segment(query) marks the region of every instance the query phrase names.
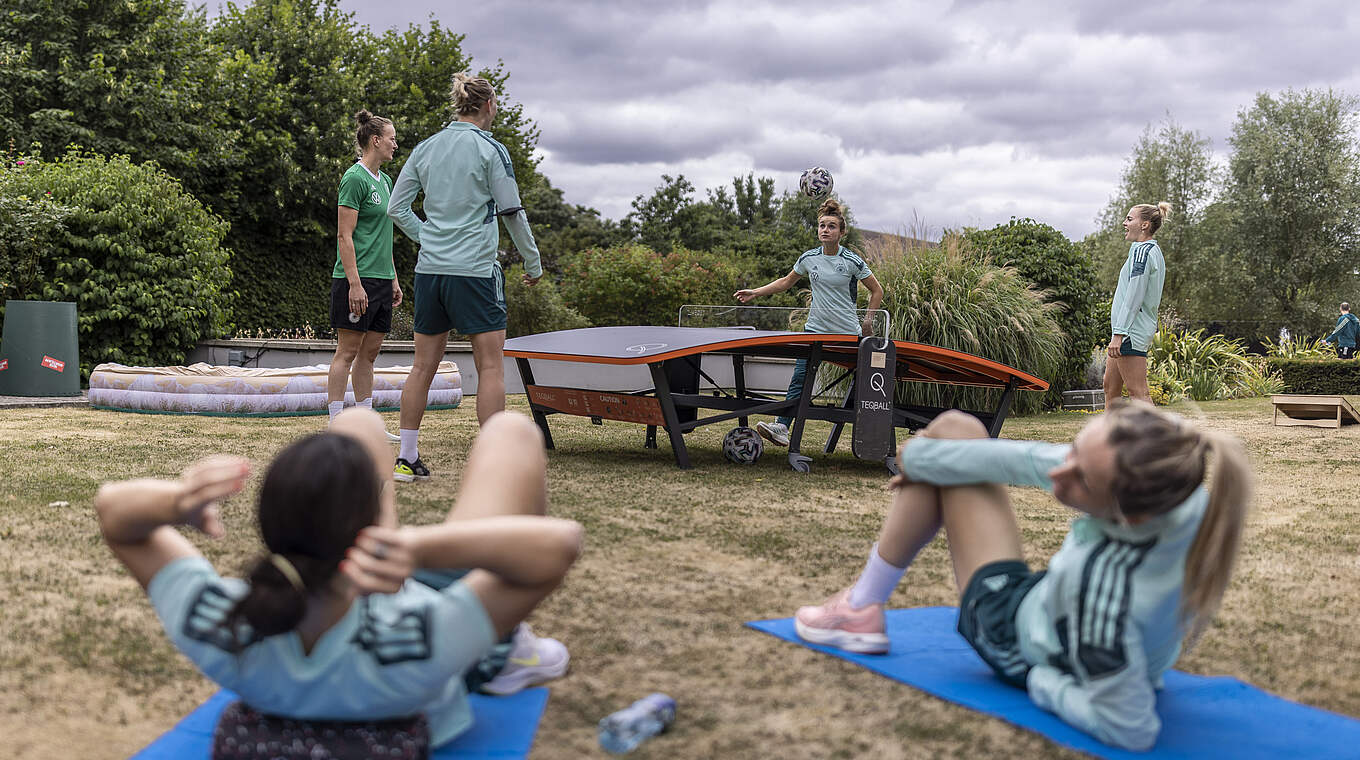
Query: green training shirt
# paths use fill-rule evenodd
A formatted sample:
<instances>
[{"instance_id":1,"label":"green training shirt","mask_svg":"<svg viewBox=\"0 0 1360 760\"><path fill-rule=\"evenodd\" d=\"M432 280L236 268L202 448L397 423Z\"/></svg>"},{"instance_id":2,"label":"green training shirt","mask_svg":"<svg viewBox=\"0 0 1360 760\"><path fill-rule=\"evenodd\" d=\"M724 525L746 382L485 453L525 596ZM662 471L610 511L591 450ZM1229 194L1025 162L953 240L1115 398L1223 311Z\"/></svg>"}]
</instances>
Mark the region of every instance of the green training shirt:
<instances>
[{"instance_id":1,"label":"green training shirt","mask_svg":"<svg viewBox=\"0 0 1360 760\"><path fill-rule=\"evenodd\" d=\"M385 173L379 172L375 178L361 162L357 162L344 173L340 183L337 205L358 210L358 215L352 238L354 244L358 277L365 278L393 279L395 275L392 253L393 245L393 225L387 214L393 182ZM337 241L337 258L333 271L333 278L345 279L346 275L339 254L339 245Z\"/></svg>"},{"instance_id":2,"label":"green training shirt","mask_svg":"<svg viewBox=\"0 0 1360 760\"><path fill-rule=\"evenodd\" d=\"M812 300L805 328L807 332L823 334L860 334L861 322L856 310L858 285L860 281L872 275L871 270L861 257L843 246L833 255L826 255L820 246L802 254L795 264L793 271L809 279L811 284Z\"/></svg>"}]
</instances>

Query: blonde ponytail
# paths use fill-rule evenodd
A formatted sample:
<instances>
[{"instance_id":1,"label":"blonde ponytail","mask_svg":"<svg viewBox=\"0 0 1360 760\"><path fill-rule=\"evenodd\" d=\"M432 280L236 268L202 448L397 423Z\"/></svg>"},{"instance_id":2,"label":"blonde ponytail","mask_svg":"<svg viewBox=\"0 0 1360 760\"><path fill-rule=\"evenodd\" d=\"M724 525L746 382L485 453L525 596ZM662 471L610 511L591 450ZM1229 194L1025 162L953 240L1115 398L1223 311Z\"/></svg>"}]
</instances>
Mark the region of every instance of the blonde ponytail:
<instances>
[{"instance_id":1,"label":"blonde ponytail","mask_svg":"<svg viewBox=\"0 0 1360 760\"><path fill-rule=\"evenodd\" d=\"M1196 536L1186 559L1184 587L1180 605L1180 615L1187 632L1187 644L1191 647L1208 626L1219 607L1237 558L1246 517L1253 491L1253 476L1245 453L1237 440L1218 432L1201 432L1215 461L1212 480L1209 486L1209 501Z\"/></svg>"},{"instance_id":2,"label":"blonde ponytail","mask_svg":"<svg viewBox=\"0 0 1360 760\"><path fill-rule=\"evenodd\" d=\"M1111 487L1119 510L1127 517L1160 515L1184 502L1204 483L1211 459L1213 466L1208 505L1186 558L1179 615L1190 646L1203 633L1217 611L1234 566L1253 489L1253 475L1240 442L1224 433L1202 430L1178 416L1141 401L1116 403L1107 417L1108 440L1115 451L1115 473Z\"/></svg>"},{"instance_id":3,"label":"blonde ponytail","mask_svg":"<svg viewBox=\"0 0 1360 760\"><path fill-rule=\"evenodd\" d=\"M1155 205L1149 204L1138 204L1133 207L1134 211L1138 213L1140 219L1149 222L1149 234L1155 234L1163 223L1171 217L1172 205L1166 201L1162 201Z\"/></svg>"}]
</instances>

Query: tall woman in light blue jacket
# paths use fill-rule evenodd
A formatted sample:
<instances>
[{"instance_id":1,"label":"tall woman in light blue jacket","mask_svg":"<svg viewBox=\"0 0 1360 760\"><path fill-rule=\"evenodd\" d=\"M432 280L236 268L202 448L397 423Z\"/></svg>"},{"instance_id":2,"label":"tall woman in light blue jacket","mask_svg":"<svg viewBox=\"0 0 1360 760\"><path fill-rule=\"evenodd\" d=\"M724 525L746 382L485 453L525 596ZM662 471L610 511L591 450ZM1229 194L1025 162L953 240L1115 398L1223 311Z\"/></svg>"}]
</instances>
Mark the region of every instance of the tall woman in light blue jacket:
<instances>
[{"instance_id":1,"label":"tall woman in light blue jacket","mask_svg":"<svg viewBox=\"0 0 1360 760\"><path fill-rule=\"evenodd\" d=\"M1147 348L1157 328L1157 317L1165 276L1165 261L1162 251L1153 237L1172 210L1170 204L1164 201L1156 205L1140 204L1132 207L1123 222L1126 240L1131 241L1128 257L1121 271L1111 310L1111 338L1108 345L1104 389L1106 406L1120 398L1125 387L1133 399L1151 402L1147 376Z\"/></svg>"},{"instance_id":2,"label":"tall woman in light blue jacket","mask_svg":"<svg viewBox=\"0 0 1360 760\"><path fill-rule=\"evenodd\" d=\"M796 632L807 641L864 653L888 652L884 606L919 551L945 528L960 596L958 630L1002 681L1025 690L1035 704L1109 744L1140 751L1153 746L1160 730L1155 693L1183 647L1206 628L1221 600L1237 555L1253 477L1239 442L1223 434L1199 429L1183 419L1142 402L1126 402L1089 422L1070 445L992 439L977 418L954 410L940 416L902 448L893 506L857 582L818 605L797 610ZM1039 486L1081 514L1045 571L1033 572L1025 562L1016 516L1002 484ZM1212 482L1206 482L1206 467L1213 458Z\"/></svg>"}]
</instances>

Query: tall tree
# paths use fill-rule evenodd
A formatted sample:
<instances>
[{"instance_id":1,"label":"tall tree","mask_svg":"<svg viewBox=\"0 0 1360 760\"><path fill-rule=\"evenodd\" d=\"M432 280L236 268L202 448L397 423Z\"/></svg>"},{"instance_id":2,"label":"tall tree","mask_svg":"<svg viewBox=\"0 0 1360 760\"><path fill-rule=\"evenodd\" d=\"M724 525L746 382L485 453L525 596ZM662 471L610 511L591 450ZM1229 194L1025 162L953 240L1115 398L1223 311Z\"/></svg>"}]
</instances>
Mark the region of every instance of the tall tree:
<instances>
[{"instance_id":1,"label":"tall tree","mask_svg":"<svg viewBox=\"0 0 1360 760\"><path fill-rule=\"evenodd\" d=\"M0 120L16 149L54 159L65 155L69 145L78 145L102 154L125 154L137 162L152 160L193 189L200 179L230 171L235 162L230 130L210 117L221 108L223 92L217 85L222 52L211 42L203 10L187 11L183 0L8 0L0 21Z\"/></svg>"},{"instance_id":2,"label":"tall tree","mask_svg":"<svg viewBox=\"0 0 1360 760\"><path fill-rule=\"evenodd\" d=\"M1155 128L1149 124L1136 143L1123 171L1119 188L1096 220L1100 229L1085 241L1096 264L1098 277L1103 289L1112 290L1130 247L1123 237L1122 222L1132 205L1168 201L1173 209L1171 220L1155 236L1167 259L1168 269L1163 302L1182 310L1195 308L1191 293L1202 279L1197 261L1209 254L1203 249L1206 242L1197 237L1196 228L1217 192L1218 177L1215 170L1210 140L1196 132L1182 128L1169 115Z\"/></svg>"},{"instance_id":3,"label":"tall tree","mask_svg":"<svg viewBox=\"0 0 1360 760\"><path fill-rule=\"evenodd\" d=\"M1239 112L1230 140L1235 152L1230 160L1228 197L1236 214L1235 232L1244 260L1248 263L1265 311L1297 331L1311 332L1324 327L1336 306L1338 283L1353 282L1356 263L1360 258L1360 155L1356 147L1357 99L1331 90L1287 90L1276 95L1260 93L1251 107Z\"/></svg>"}]
</instances>

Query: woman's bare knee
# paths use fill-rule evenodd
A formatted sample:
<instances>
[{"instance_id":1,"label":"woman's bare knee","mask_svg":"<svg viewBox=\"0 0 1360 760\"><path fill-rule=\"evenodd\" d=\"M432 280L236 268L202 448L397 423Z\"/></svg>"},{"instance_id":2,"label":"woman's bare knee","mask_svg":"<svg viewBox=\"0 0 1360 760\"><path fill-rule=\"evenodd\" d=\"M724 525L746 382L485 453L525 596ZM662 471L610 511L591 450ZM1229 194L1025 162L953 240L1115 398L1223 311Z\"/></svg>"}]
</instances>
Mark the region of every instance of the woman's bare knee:
<instances>
[{"instance_id":1,"label":"woman's bare knee","mask_svg":"<svg viewBox=\"0 0 1360 760\"><path fill-rule=\"evenodd\" d=\"M977 417L957 410L949 410L939 415L926 427L924 432L928 437L951 439L965 439L989 437L987 429Z\"/></svg>"}]
</instances>

